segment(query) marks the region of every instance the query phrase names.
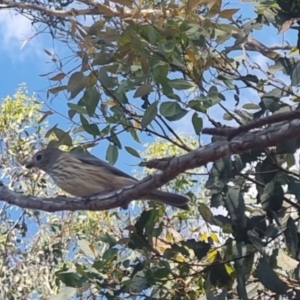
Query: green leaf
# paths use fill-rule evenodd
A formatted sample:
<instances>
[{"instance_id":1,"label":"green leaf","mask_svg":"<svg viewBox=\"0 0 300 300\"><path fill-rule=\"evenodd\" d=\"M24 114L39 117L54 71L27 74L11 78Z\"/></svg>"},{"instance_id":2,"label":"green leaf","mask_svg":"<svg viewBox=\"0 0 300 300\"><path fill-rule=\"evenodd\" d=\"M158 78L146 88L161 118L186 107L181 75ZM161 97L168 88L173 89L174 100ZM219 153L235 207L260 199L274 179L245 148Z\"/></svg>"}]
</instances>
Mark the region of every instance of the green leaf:
<instances>
[{"instance_id":1,"label":"green leaf","mask_svg":"<svg viewBox=\"0 0 300 300\"><path fill-rule=\"evenodd\" d=\"M117 79L112 77L109 77L107 73L107 68L105 67L101 67L98 73L98 78L102 85L106 88L111 88L115 87L117 83Z\"/></svg>"},{"instance_id":2,"label":"green leaf","mask_svg":"<svg viewBox=\"0 0 300 300\"><path fill-rule=\"evenodd\" d=\"M196 112L195 112L192 117L192 121L194 128L196 134L199 135L202 130L203 126L203 122L202 118L200 118Z\"/></svg>"},{"instance_id":3,"label":"green leaf","mask_svg":"<svg viewBox=\"0 0 300 300\"><path fill-rule=\"evenodd\" d=\"M225 198L224 199L226 207L230 215L235 217L237 220L241 220L244 216L245 210L245 206L243 194L241 192L241 187L239 186L228 186L228 191Z\"/></svg>"},{"instance_id":4,"label":"green leaf","mask_svg":"<svg viewBox=\"0 0 300 300\"><path fill-rule=\"evenodd\" d=\"M154 278L161 279L161 280L164 279L166 280L168 278L168 274L169 275L171 270L167 268L161 268L159 269L155 271L154 270L153 276Z\"/></svg>"},{"instance_id":5,"label":"green leaf","mask_svg":"<svg viewBox=\"0 0 300 300\"><path fill-rule=\"evenodd\" d=\"M286 244L293 258L297 258L297 254L299 245L299 241L297 227L294 220L290 217L289 217L286 228L284 232L285 240L286 238Z\"/></svg>"},{"instance_id":6,"label":"green leaf","mask_svg":"<svg viewBox=\"0 0 300 300\"><path fill-rule=\"evenodd\" d=\"M54 135L55 134L58 139L60 145L63 145L72 146L72 139L69 134L69 132L66 132L58 128L54 128L53 131Z\"/></svg>"},{"instance_id":7,"label":"green leaf","mask_svg":"<svg viewBox=\"0 0 300 300\"><path fill-rule=\"evenodd\" d=\"M157 114L157 108L158 102L156 101L149 105L145 112L144 116L142 117L141 126L143 128L145 128L153 121Z\"/></svg>"},{"instance_id":8,"label":"green leaf","mask_svg":"<svg viewBox=\"0 0 300 300\"><path fill-rule=\"evenodd\" d=\"M116 259L117 258L118 250L118 249L113 248L109 248L109 249L104 252L106 253L104 253L102 258L108 263Z\"/></svg>"},{"instance_id":9,"label":"green leaf","mask_svg":"<svg viewBox=\"0 0 300 300\"><path fill-rule=\"evenodd\" d=\"M77 113L76 110L71 109L69 110L68 111L68 115L71 120L72 120L76 113Z\"/></svg>"},{"instance_id":10,"label":"green leaf","mask_svg":"<svg viewBox=\"0 0 300 300\"><path fill-rule=\"evenodd\" d=\"M209 100L211 100L213 104L219 103L221 99L222 101L226 100L226 98L222 94L218 92L218 90L216 86L211 86L208 92L207 98L208 96Z\"/></svg>"},{"instance_id":11,"label":"green leaf","mask_svg":"<svg viewBox=\"0 0 300 300\"><path fill-rule=\"evenodd\" d=\"M262 208L266 211L270 210L277 211L281 208L283 204L284 192L282 187L280 183L274 180L272 180L265 185L262 195L260 197Z\"/></svg>"},{"instance_id":12,"label":"green leaf","mask_svg":"<svg viewBox=\"0 0 300 300\"><path fill-rule=\"evenodd\" d=\"M73 295L74 296L76 295L77 289L73 287L62 287L59 293L55 295L50 296L48 299L49 300L62 300L71 299Z\"/></svg>"},{"instance_id":13,"label":"green leaf","mask_svg":"<svg viewBox=\"0 0 300 300\"><path fill-rule=\"evenodd\" d=\"M76 72L71 75L68 82L67 87L68 92L70 92L70 96L69 99L72 99L76 97L85 87L85 78L82 72L78 71L80 72Z\"/></svg>"},{"instance_id":14,"label":"green leaf","mask_svg":"<svg viewBox=\"0 0 300 300\"><path fill-rule=\"evenodd\" d=\"M237 289L240 299L248 299L247 297L246 284L245 261L244 259L236 259L234 262L235 269L237 274ZM244 257L247 253L247 246L243 243L238 242L240 243L235 243L232 248L232 252L233 258L239 258Z\"/></svg>"},{"instance_id":15,"label":"green leaf","mask_svg":"<svg viewBox=\"0 0 300 300\"><path fill-rule=\"evenodd\" d=\"M180 253L185 256L189 257L190 255L189 251L184 247L178 246L177 244L173 244L170 248L165 249L163 256L168 259L175 257Z\"/></svg>"},{"instance_id":16,"label":"green leaf","mask_svg":"<svg viewBox=\"0 0 300 300\"><path fill-rule=\"evenodd\" d=\"M92 63L93 66L99 65L103 65L108 64L114 61L114 57L112 56L115 55L110 53L104 52L99 52L101 53L97 53Z\"/></svg>"},{"instance_id":17,"label":"green leaf","mask_svg":"<svg viewBox=\"0 0 300 300\"><path fill-rule=\"evenodd\" d=\"M177 90L187 90L185 89L195 88L195 84L192 82L182 79L174 79L172 80L168 80L168 84L173 88Z\"/></svg>"},{"instance_id":18,"label":"green leaf","mask_svg":"<svg viewBox=\"0 0 300 300\"><path fill-rule=\"evenodd\" d=\"M256 110L260 109L260 106L256 104L252 103L246 103L248 104L244 104L242 107L246 109L250 109L249 110L251 109Z\"/></svg>"},{"instance_id":19,"label":"green leaf","mask_svg":"<svg viewBox=\"0 0 300 300\"><path fill-rule=\"evenodd\" d=\"M200 214L204 220L204 221L209 222L210 222L210 220L213 216L213 214L208 206L203 203L200 203L199 206L199 210Z\"/></svg>"},{"instance_id":20,"label":"green leaf","mask_svg":"<svg viewBox=\"0 0 300 300\"><path fill-rule=\"evenodd\" d=\"M188 111L184 109L176 102L165 102L161 104L160 109L160 113L166 118L170 121L174 121L178 120L182 118L186 115Z\"/></svg>"},{"instance_id":21,"label":"green leaf","mask_svg":"<svg viewBox=\"0 0 300 300\"><path fill-rule=\"evenodd\" d=\"M278 102L284 97L289 96L289 93L283 89L278 88L274 88L274 89L268 92L264 93L262 97L261 96L261 101L260 106L261 104L262 109L266 110L267 109L273 112L279 109L280 108L280 104Z\"/></svg>"},{"instance_id":22,"label":"green leaf","mask_svg":"<svg viewBox=\"0 0 300 300\"><path fill-rule=\"evenodd\" d=\"M106 154L106 159L110 164L114 165L118 158L118 148L114 145L110 144L108 147Z\"/></svg>"},{"instance_id":23,"label":"green leaf","mask_svg":"<svg viewBox=\"0 0 300 300\"><path fill-rule=\"evenodd\" d=\"M147 29L148 37L149 42L153 45L155 45L155 44L157 40L157 33L158 33L157 29L155 29L153 25L149 26L148 27L148 31Z\"/></svg>"},{"instance_id":24,"label":"green leaf","mask_svg":"<svg viewBox=\"0 0 300 300\"><path fill-rule=\"evenodd\" d=\"M295 195L296 198L299 203L300 201L300 181L296 178L292 176L288 176L287 178L288 190L287 192L291 194Z\"/></svg>"},{"instance_id":25,"label":"green leaf","mask_svg":"<svg viewBox=\"0 0 300 300\"><path fill-rule=\"evenodd\" d=\"M257 84L259 81L258 77L255 75L249 74L245 76L242 76L238 79L240 80L250 82L248 81L253 82Z\"/></svg>"},{"instance_id":26,"label":"green leaf","mask_svg":"<svg viewBox=\"0 0 300 300\"><path fill-rule=\"evenodd\" d=\"M170 53L174 51L175 47L175 45L173 41L169 41L171 42L167 42L163 44L159 44L161 45L159 46L162 53Z\"/></svg>"},{"instance_id":27,"label":"green leaf","mask_svg":"<svg viewBox=\"0 0 300 300\"><path fill-rule=\"evenodd\" d=\"M88 133L94 136L94 137L101 134L100 133L98 126L95 124L89 124L88 120L82 115L80 115L81 124L82 124L84 130Z\"/></svg>"},{"instance_id":28,"label":"green leaf","mask_svg":"<svg viewBox=\"0 0 300 300\"><path fill-rule=\"evenodd\" d=\"M149 94L153 91L152 87L149 83L145 83L138 87L138 88L135 93L133 97L135 98L142 97Z\"/></svg>"},{"instance_id":29,"label":"green leaf","mask_svg":"<svg viewBox=\"0 0 300 300\"><path fill-rule=\"evenodd\" d=\"M126 146L125 147L126 151L131 154L131 155L136 157L139 158L140 158L140 156L138 152L134 149L130 147Z\"/></svg>"},{"instance_id":30,"label":"green leaf","mask_svg":"<svg viewBox=\"0 0 300 300\"><path fill-rule=\"evenodd\" d=\"M89 116L93 116L94 114L100 99L100 94L96 88L95 87L91 87L86 89L84 94L81 100L83 101L86 107L86 110Z\"/></svg>"},{"instance_id":31,"label":"green leaf","mask_svg":"<svg viewBox=\"0 0 300 300\"><path fill-rule=\"evenodd\" d=\"M81 283L80 281L81 277L79 274L72 272L69 271L65 272L57 272L56 275L66 286L71 287L75 287L73 288L80 287L81 287Z\"/></svg>"},{"instance_id":32,"label":"green leaf","mask_svg":"<svg viewBox=\"0 0 300 300\"><path fill-rule=\"evenodd\" d=\"M200 260L204 257L205 257L209 250L210 250L211 246L209 243L204 242L200 241L196 241L195 239L190 239L186 241L181 241L182 245L194 250L194 252L197 258Z\"/></svg>"},{"instance_id":33,"label":"green leaf","mask_svg":"<svg viewBox=\"0 0 300 300\"><path fill-rule=\"evenodd\" d=\"M97 238L101 241L108 244L111 248L115 246L117 244L117 240L111 235L110 235L107 233L103 234L100 234Z\"/></svg>"},{"instance_id":34,"label":"green leaf","mask_svg":"<svg viewBox=\"0 0 300 300\"><path fill-rule=\"evenodd\" d=\"M93 258L95 258L95 253L92 251L89 241L82 239L78 240L77 239L77 244L79 247L84 253L84 254Z\"/></svg>"},{"instance_id":35,"label":"green leaf","mask_svg":"<svg viewBox=\"0 0 300 300\"><path fill-rule=\"evenodd\" d=\"M115 133L115 128L114 128L112 129L111 130L111 137L110 135L107 139L117 147L119 148L117 149L122 149L122 145L118 137Z\"/></svg>"},{"instance_id":36,"label":"green leaf","mask_svg":"<svg viewBox=\"0 0 300 300\"><path fill-rule=\"evenodd\" d=\"M298 62L297 62L293 69L291 76L292 86L299 86L300 82L300 61Z\"/></svg>"},{"instance_id":37,"label":"green leaf","mask_svg":"<svg viewBox=\"0 0 300 300\"><path fill-rule=\"evenodd\" d=\"M257 275L260 281L266 288L275 293L280 294L285 294L288 288L285 282L282 281L275 272L266 259L267 258L261 258L258 265L257 270Z\"/></svg>"},{"instance_id":38,"label":"green leaf","mask_svg":"<svg viewBox=\"0 0 300 300\"><path fill-rule=\"evenodd\" d=\"M67 104L70 109L77 112L79 114L87 114L86 108L85 108L82 106L77 105L72 103L69 103Z\"/></svg>"},{"instance_id":39,"label":"green leaf","mask_svg":"<svg viewBox=\"0 0 300 300\"><path fill-rule=\"evenodd\" d=\"M265 245L263 241L260 239L256 231L252 230L248 230L247 234L248 236L249 241L251 242L256 249L262 253L264 253L265 249Z\"/></svg>"},{"instance_id":40,"label":"green leaf","mask_svg":"<svg viewBox=\"0 0 300 300\"><path fill-rule=\"evenodd\" d=\"M141 142L138 135L138 131L135 129L131 127L127 129L127 130L135 141L139 143L141 143Z\"/></svg>"}]
</instances>

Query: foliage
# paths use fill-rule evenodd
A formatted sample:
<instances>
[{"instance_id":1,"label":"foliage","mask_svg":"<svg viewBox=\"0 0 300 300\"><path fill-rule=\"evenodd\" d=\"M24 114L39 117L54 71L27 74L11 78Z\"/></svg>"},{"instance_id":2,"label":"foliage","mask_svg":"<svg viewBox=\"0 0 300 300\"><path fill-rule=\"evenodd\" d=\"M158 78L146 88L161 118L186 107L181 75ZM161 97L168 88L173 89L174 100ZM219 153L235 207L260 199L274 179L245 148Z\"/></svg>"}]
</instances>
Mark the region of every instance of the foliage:
<instances>
[{"instance_id":1,"label":"foliage","mask_svg":"<svg viewBox=\"0 0 300 300\"><path fill-rule=\"evenodd\" d=\"M174 129L179 122L189 123L198 139L205 121L216 127L245 124L271 114L292 110L299 101L299 57L294 55L300 47L289 42L274 46L266 45L267 39L260 41L254 37L261 31L265 37L271 32L267 25L271 25L283 32L288 30L297 19L289 9L289 1L252 1L257 16L250 21L240 7L227 8L220 0L208 1L157 2L149 1L137 3L125 0L113 0L110 5L84 1L79 2L85 7L75 7L68 2L57 2L57 11L52 9L52 1L43 5L37 1L38 10L26 10L26 3L22 3L22 12L37 22L45 23L56 40L71 48L73 59L60 57L48 50L44 50L57 67L52 73L47 75L53 84L48 91L47 106L58 94L66 95L70 128L64 130L58 124L48 130L46 138L56 137L58 144L72 147L77 145L73 138L83 134L87 140L85 147L92 147L102 140L109 141L106 157L111 163L117 162L119 151L124 149L135 158L163 157L180 154L179 149L186 152L201 145L178 135ZM209 166L204 191L199 192L198 186L202 187L200 175L187 176L183 174L168 187L188 194L192 197L191 212L179 212L153 203L143 206L132 206L128 211L90 212L47 216L48 226L35 228L38 235L38 252L30 251L29 262L39 252L39 261L26 266L29 275L31 270L42 270L44 276L30 283L18 273L15 262L8 260L8 240L14 238L11 258L25 255L24 249L31 244L22 238L22 245L18 245L19 226L10 227L11 221L3 220L3 249L5 268L4 295L10 298L21 277L25 280L19 295L46 295L60 292L61 300L77 293L78 298L117 298L210 299L225 298L252 299L283 295L288 298L299 298L299 200L299 169L294 156L299 146L299 139L295 138L287 143L278 142L276 147L256 150L216 160ZM31 174L14 171L15 157L23 159L33 151L35 141L41 138L36 107L30 108L21 102L21 111L16 96L12 108L6 107L0 121L7 154L3 159L3 172L12 187L32 194L51 193L54 189ZM141 144L146 135L159 138L143 157L128 141L135 145ZM25 212L20 215L25 224L40 217L40 213ZM267 64L256 62L258 52ZM21 175L34 186L22 184ZM52 114L48 110L42 117L42 122ZM49 283L46 287L40 284L42 279ZM80 16L87 16L87 21L82 20ZM222 140L213 136L212 141ZM26 126L31 129L26 135ZM12 281L10 276L19 276ZM16 1L15 8L21 10Z\"/></svg>"}]
</instances>

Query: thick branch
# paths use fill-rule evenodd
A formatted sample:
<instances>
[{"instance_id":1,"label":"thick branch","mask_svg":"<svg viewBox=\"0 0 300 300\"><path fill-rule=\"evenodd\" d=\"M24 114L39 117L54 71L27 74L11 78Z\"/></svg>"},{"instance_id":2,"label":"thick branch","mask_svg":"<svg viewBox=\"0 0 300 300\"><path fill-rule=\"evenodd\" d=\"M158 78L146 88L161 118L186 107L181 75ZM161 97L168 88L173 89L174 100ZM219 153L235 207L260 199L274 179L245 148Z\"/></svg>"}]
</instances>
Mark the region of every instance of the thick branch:
<instances>
[{"instance_id":1,"label":"thick branch","mask_svg":"<svg viewBox=\"0 0 300 300\"><path fill-rule=\"evenodd\" d=\"M209 134L213 135L224 136L228 138L230 140L236 136L256 128L262 127L263 126L272 124L285 121L291 121L295 119L300 119L300 111L298 110L294 110L296 111L282 112L284 113L274 114L270 116L258 119L255 119L244 125L242 125L236 128L227 127L211 128L204 128L202 131L203 134Z\"/></svg>"},{"instance_id":2,"label":"thick branch","mask_svg":"<svg viewBox=\"0 0 300 300\"><path fill-rule=\"evenodd\" d=\"M146 165L151 168L155 168L162 170L133 185L118 191L96 195L88 199L59 197L55 198L40 198L19 194L12 191L3 186L0 187L0 199L8 203L25 208L36 209L53 212L56 211L69 210L73 211L78 210L90 210L97 211L109 209L117 207L123 207L132 201L132 199L139 199L145 196L155 189L160 187L174 178L186 170L202 166L228 155L240 153L255 149L260 149L276 145L278 144L300 136L300 120L298 119L290 122L282 123L257 132L250 132L237 136L230 141L222 140L215 142L181 156L160 160L155 160L149 161Z\"/></svg>"}]
</instances>

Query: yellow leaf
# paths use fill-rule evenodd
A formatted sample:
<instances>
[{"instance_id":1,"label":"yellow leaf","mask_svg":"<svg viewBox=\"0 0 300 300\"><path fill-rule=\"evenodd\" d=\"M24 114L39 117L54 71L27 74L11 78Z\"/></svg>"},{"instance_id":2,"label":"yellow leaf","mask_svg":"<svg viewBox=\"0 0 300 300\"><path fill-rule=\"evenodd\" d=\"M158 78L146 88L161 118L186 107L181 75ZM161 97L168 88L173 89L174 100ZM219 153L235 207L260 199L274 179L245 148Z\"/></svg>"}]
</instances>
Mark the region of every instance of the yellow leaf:
<instances>
[{"instance_id":1,"label":"yellow leaf","mask_svg":"<svg viewBox=\"0 0 300 300\"><path fill-rule=\"evenodd\" d=\"M214 233L211 233L210 236L213 241L217 243L219 243L218 235Z\"/></svg>"},{"instance_id":2,"label":"yellow leaf","mask_svg":"<svg viewBox=\"0 0 300 300\"><path fill-rule=\"evenodd\" d=\"M198 64L197 63L197 60L194 52L190 49L186 49L186 54L188 58L193 64L194 65Z\"/></svg>"},{"instance_id":3,"label":"yellow leaf","mask_svg":"<svg viewBox=\"0 0 300 300\"><path fill-rule=\"evenodd\" d=\"M102 103L105 105L115 106L116 104L115 100L111 99L108 100Z\"/></svg>"},{"instance_id":4,"label":"yellow leaf","mask_svg":"<svg viewBox=\"0 0 300 300\"><path fill-rule=\"evenodd\" d=\"M173 241L172 235L168 232L167 232L166 236L166 240L168 243L172 243Z\"/></svg>"},{"instance_id":5,"label":"yellow leaf","mask_svg":"<svg viewBox=\"0 0 300 300\"><path fill-rule=\"evenodd\" d=\"M205 232L201 234L199 240L202 241L206 241L208 236L207 232Z\"/></svg>"},{"instance_id":6,"label":"yellow leaf","mask_svg":"<svg viewBox=\"0 0 300 300\"><path fill-rule=\"evenodd\" d=\"M140 122L139 122L136 120L134 120L134 128L140 128L141 125Z\"/></svg>"},{"instance_id":7,"label":"yellow leaf","mask_svg":"<svg viewBox=\"0 0 300 300\"><path fill-rule=\"evenodd\" d=\"M175 257L176 262L180 262L181 263L185 262L185 261L184 257L178 255L178 256Z\"/></svg>"},{"instance_id":8,"label":"yellow leaf","mask_svg":"<svg viewBox=\"0 0 300 300\"><path fill-rule=\"evenodd\" d=\"M223 266L225 266L226 271L230 276L234 271L234 269L232 265L227 263Z\"/></svg>"},{"instance_id":9,"label":"yellow leaf","mask_svg":"<svg viewBox=\"0 0 300 300\"><path fill-rule=\"evenodd\" d=\"M299 48L298 50L297 46L296 46L292 47L292 48L289 53L291 55L297 54L299 52Z\"/></svg>"},{"instance_id":10,"label":"yellow leaf","mask_svg":"<svg viewBox=\"0 0 300 300\"><path fill-rule=\"evenodd\" d=\"M267 54L267 57L274 60L278 60L276 59L279 58L281 55L275 52L271 52Z\"/></svg>"},{"instance_id":11,"label":"yellow leaf","mask_svg":"<svg viewBox=\"0 0 300 300\"><path fill-rule=\"evenodd\" d=\"M207 255L206 256L206 260L210 263L212 263L215 259L218 254L218 251L215 249L210 249Z\"/></svg>"}]
</instances>

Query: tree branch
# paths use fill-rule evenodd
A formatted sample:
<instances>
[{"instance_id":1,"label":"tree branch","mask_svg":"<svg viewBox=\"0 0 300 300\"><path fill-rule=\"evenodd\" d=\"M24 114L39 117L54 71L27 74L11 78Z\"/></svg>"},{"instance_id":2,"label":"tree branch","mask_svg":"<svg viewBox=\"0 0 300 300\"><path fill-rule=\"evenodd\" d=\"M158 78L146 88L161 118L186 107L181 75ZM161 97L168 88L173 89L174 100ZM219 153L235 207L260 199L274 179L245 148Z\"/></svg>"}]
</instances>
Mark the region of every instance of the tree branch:
<instances>
[{"instance_id":1,"label":"tree branch","mask_svg":"<svg viewBox=\"0 0 300 300\"><path fill-rule=\"evenodd\" d=\"M294 111L284 112L282 113L274 114L270 116L258 119L253 120L246 124L235 128L230 127L208 128L204 128L202 131L203 134L209 134L213 135L224 136L228 138L230 140L236 136L246 132L253 129L272 124L285 121L290 121L296 119L300 119L300 113L299 109Z\"/></svg>"},{"instance_id":2,"label":"tree branch","mask_svg":"<svg viewBox=\"0 0 300 300\"><path fill-rule=\"evenodd\" d=\"M65 197L47 198L41 198L30 196L26 196L12 191L4 186L0 186L0 198L5 202L25 208L32 209L37 209L52 212L66 210L74 211L79 210L86 210L97 211L126 206L134 199L139 199L146 196L153 190L162 186L186 170L195 168L217 160L225 156L244 152L255 149L267 148L300 136L300 120L298 119L292 121L271 126L264 130L254 132L250 132L237 136L230 141L226 140L220 140L190 152L181 156L156 160L152 160L146 163L147 167L161 170L137 183L117 191L103 193L89 197L83 198L69 198Z\"/></svg>"}]
</instances>

